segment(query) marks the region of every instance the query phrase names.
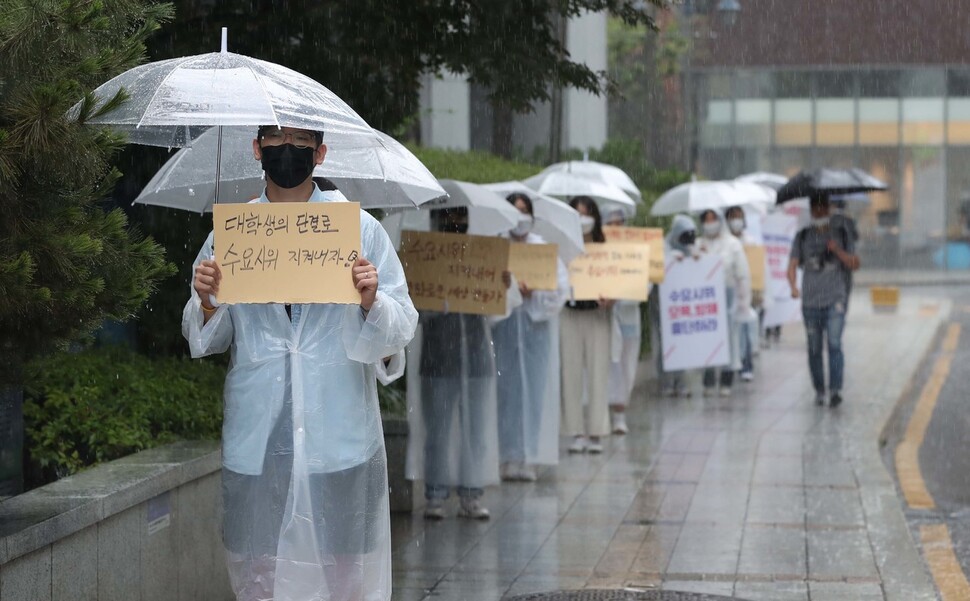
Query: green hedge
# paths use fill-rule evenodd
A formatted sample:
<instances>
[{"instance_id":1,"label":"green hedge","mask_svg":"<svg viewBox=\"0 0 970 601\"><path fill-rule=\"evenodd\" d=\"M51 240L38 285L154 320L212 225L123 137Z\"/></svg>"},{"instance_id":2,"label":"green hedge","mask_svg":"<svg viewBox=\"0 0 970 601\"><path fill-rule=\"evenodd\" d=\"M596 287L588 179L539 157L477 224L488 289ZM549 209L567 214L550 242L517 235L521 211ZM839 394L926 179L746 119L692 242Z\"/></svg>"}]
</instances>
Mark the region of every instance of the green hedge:
<instances>
[{"instance_id":1,"label":"green hedge","mask_svg":"<svg viewBox=\"0 0 970 601\"><path fill-rule=\"evenodd\" d=\"M28 481L34 486L74 473L84 468L179 439L219 439L222 419L222 389L226 367L216 363L179 358L150 358L117 348L59 354L31 363L25 373L24 406Z\"/></svg>"},{"instance_id":2,"label":"green hedge","mask_svg":"<svg viewBox=\"0 0 970 601\"><path fill-rule=\"evenodd\" d=\"M151 358L114 347L59 354L28 364L25 375L24 402L28 488L39 486L94 465L177 440L216 440L220 438L222 415L222 391L227 367L220 361L169 357ZM398 416L407 415L403 383L396 386L379 388L382 414Z\"/></svg>"}]
</instances>

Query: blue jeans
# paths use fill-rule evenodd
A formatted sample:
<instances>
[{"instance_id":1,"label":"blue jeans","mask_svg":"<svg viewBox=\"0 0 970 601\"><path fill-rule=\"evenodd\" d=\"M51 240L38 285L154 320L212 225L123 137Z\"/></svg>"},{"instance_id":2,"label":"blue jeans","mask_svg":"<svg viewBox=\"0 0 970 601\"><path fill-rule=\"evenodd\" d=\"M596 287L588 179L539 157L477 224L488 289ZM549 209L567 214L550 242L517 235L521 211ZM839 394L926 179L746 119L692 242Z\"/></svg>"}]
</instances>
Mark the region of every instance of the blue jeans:
<instances>
[{"instance_id":1,"label":"blue jeans","mask_svg":"<svg viewBox=\"0 0 970 601\"><path fill-rule=\"evenodd\" d=\"M841 391L843 383L844 359L841 342L845 319L845 304L838 303L827 307L803 307L802 311L807 335L809 366L813 384L817 393L825 394L825 382L823 360L823 335L827 341L829 364L829 391L833 393Z\"/></svg>"},{"instance_id":2,"label":"blue jeans","mask_svg":"<svg viewBox=\"0 0 970 601\"><path fill-rule=\"evenodd\" d=\"M742 323L739 329L739 340L742 366L741 373L753 373L753 349L751 343L752 334L750 329L756 327L756 324L748 323Z\"/></svg>"}]
</instances>

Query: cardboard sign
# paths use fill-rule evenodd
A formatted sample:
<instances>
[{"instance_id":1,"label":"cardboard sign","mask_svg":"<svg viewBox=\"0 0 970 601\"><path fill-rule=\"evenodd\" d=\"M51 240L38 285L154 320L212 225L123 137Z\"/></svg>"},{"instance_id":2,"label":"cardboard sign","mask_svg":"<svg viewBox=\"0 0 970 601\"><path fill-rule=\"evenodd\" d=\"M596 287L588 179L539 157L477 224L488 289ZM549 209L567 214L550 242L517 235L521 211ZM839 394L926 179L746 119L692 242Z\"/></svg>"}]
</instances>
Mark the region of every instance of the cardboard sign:
<instances>
[{"instance_id":1,"label":"cardboard sign","mask_svg":"<svg viewBox=\"0 0 970 601\"><path fill-rule=\"evenodd\" d=\"M569 266L570 283L572 290L572 300L597 300L601 298L624 300L645 301L648 295L650 282L649 278L650 246L641 243L606 242L608 243L589 243L585 245L586 252L572 261Z\"/></svg>"},{"instance_id":2,"label":"cardboard sign","mask_svg":"<svg viewBox=\"0 0 970 601\"><path fill-rule=\"evenodd\" d=\"M352 267L361 254L360 204L347 202L301 203L217 204L213 206L214 242L214 256L222 272L218 301L225 304L246 303L321 303L358 304L361 296L353 284Z\"/></svg>"},{"instance_id":3,"label":"cardboard sign","mask_svg":"<svg viewBox=\"0 0 970 601\"><path fill-rule=\"evenodd\" d=\"M507 289L501 278L509 263L510 241L498 237L474 236L448 233L404 231L401 236L400 258L404 268L411 298L415 307L421 310L489 315L503 315L506 311Z\"/></svg>"},{"instance_id":4,"label":"cardboard sign","mask_svg":"<svg viewBox=\"0 0 970 601\"><path fill-rule=\"evenodd\" d=\"M728 365L730 361L730 340L729 336L723 260L715 256L704 256L697 260L690 258L668 261L666 279L659 289L661 318L662 364L665 372Z\"/></svg>"},{"instance_id":5,"label":"cardboard sign","mask_svg":"<svg viewBox=\"0 0 970 601\"><path fill-rule=\"evenodd\" d=\"M799 321L801 317L801 300L791 298L791 289L787 277L787 271L791 249L798 229L798 221L796 217L780 213L767 216L763 221L762 230L765 246L767 267L765 296L771 299L766 305L764 320L764 327L773 327L787 323Z\"/></svg>"},{"instance_id":6,"label":"cardboard sign","mask_svg":"<svg viewBox=\"0 0 970 601\"><path fill-rule=\"evenodd\" d=\"M665 270L664 239L663 230L659 228L649 228L614 226L603 226L603 232L608 242L630 242L645 243L650 245L650 279L652 283L658 284L664 281Z\"/></svg>"},{"instance_id":7,"label":"cardboard sign","mask_svg":"<svg viewBox=\"0 0 970 601\"><path fill-rule=\"evenodd\" d=\"M554 244L542 244L512 243L510 247L509 264L508 268L520 283L525 283L531 290L558 290L558 246Z\"/></svg>"},{"instance_id":8,"label":"cardboard sign","mask_svg":"<svg viewBox=\"0 0 970 601\"><path fill-rule=\"evenodd\" d=\"M766 269L766 255L764 246L746 246L744 247L748 262L751 280L751 287L753 291L764 291L766 283L765 275Z\"/></svg>"}]
</instances>

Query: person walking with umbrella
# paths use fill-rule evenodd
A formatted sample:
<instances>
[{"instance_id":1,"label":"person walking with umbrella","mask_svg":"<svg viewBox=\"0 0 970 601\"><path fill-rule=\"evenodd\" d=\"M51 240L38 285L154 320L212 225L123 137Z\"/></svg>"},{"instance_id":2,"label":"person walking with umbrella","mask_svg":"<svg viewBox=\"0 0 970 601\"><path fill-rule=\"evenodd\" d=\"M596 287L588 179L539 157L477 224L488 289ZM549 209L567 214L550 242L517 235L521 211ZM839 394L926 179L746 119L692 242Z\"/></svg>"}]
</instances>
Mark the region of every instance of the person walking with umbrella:
<instances>
[{"instance_id":1,"label":"person walking with umbrella","mask_svg":"<svg viewBox=\"0 0 970 601\"><path fill-rule=\"evenodd\" d=\"M353 264L350 276L360 294L359 305L313 304L217 304L222 271L214 257L211 233L195 261L191 296L184 309L182 328L194 358L232 350L231 367L226 377L223 458L224 543L228 553L231 584L239 601L328 599L332 601L388 600L390 596L390 535L386 461L373 365L403 349L414 334L418 316L409 297L404 273L393 246L377 220L361 210L361 257ZM262 126L251 148L266 173L266 189L255 202L325 202L334 200L312 182L313 167L323 162L327 152L322 132L290 127Z\"/></svg>"},{"instance_id":2,"label":"person walking with umbrella","mask_svg":"<svg viewBox=\"0 0 970 601\"><path fill-rule=\"evenodd\" d=\"M861 264L855 253L855 241L846 228L833 228L830 218L830 199L827 193L817 192L810 196L811 226L800 230L793 242L787 274L793 298L801 298L803 315L807 336L809 367L818 405L824 405L826 397L825 376L823 361L823 345L828 347L830 406L837 407L843 400L841 394L844 370L844 357L841 344L849 289L846 273L857 270ZM802 289L798 287L797 270L803 268Z\"/></svg>"}]
</instances>

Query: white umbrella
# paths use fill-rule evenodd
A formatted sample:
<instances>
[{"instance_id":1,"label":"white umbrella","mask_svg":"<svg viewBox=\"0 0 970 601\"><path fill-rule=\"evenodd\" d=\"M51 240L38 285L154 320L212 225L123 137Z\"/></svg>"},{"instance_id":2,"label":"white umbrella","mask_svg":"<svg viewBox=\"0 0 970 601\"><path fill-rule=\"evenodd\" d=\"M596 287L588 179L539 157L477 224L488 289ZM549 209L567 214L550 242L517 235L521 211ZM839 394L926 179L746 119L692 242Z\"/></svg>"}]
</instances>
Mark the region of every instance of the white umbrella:
<instances>
[{"instance_id":1,"label":"white umbrella","mask_svg":"<svg viewBox=\"0 0 970 601\"><path fill-rule=\"evenodd\" d=\"M783 175L767 172L754 172L739 176L734 180L737 181L759 184L770 188L777 191L790 179Z\"/></svg>"},{"instance_id":2,"label":"white umbrella","mask_svg":"<svg viewBox=\"0 0 970 601\"><path fill-rule=\"evenodd\" d=\"M360 202L364 208L412 207L446 195L437 180L409 150L386 134L376 132L380 144L376 146L356 147L357 137L336 132L326 134L324 140L328 150L324 163L316 167L314 175L328 178L349 199ZM134 202L201 212L210 211L215 197L215 176L219 137L217 129L211 129L171 157L146 186ZM220 175L221 182L220 202L244 202L260 195L265 185L262 168L254 157L251 144L257 133L254 127L227 127L223 130Z\"/></svg>"},{"instance_id":3,"label":"white umbrella","mask_svg":"<svg viewBox=\"0 0 970 601\"><path fill-rule=\"evenodd\" d=\"M694 181L681 184L666 192L654 204L650 213L655 216L668 215L680 213L695 213L710 209L724 209L728 207L755 204L770 205L774 203L774 191L764 186L752 183L728 180L726 181Z\"/></svg>"},{"instance_id":4,"label":"white umbrella","mask_svg":"<svg viewBox=\"0 0 970 601\"><path fill-rule=\"evenodd\" d=\"M463 207L468 208L469 226L467 234L473 235L494 236L509 231L527 218L501 196L483 186L467 182L445 179L440 179L439 183L447 193L449 197L426 203L417 210L396 211L383 218L382 224L396 247L400 244L400 231L405 230L430 231L430 210Z\"/></svg>"},{"instance_id":5,"label":"white umbrella","mask_svg":"<svg viewBox=\"0 0 970 601\"><path fill-rule=\"evenodd\" d=\"M624 171L616 166L600 162L584 160L585 161L569 161L557 163L548 166L542 173L559 171L570 173L584 177L597 179L620 188L634 200L642 203L641 191L631 177Z\"/></svg>"},{"instance_id":6,"label":"white umbrella","mask_svg":"<svg viewBox=\"0 0 970 601\"><path fill-rule=\"evenodd\" d=\"M557 244L560 257L567 265L572 259L584 253L584 242L579 213L567 204L561 201L534 191L520 181L508 181L484 185L489 189L506 197L513 193L523 193L532 200L535 216L534 231L548 242Z\"/></svg>"},{"instance_id":7,"label":"white umbrella","mask_svg":"<svg viewBox=\"0 0 970 601\"><path fill-rule=\"evenodd\" d=\"M588 196L596 202L601 213L607 213L611 210L619 208L628 216L636 215L636 203L620 188L614 185L562 171L542 172L523 181L528 187L540 193L550 196L567 200L577 196Z\"/></svg>"}]
</instances>

